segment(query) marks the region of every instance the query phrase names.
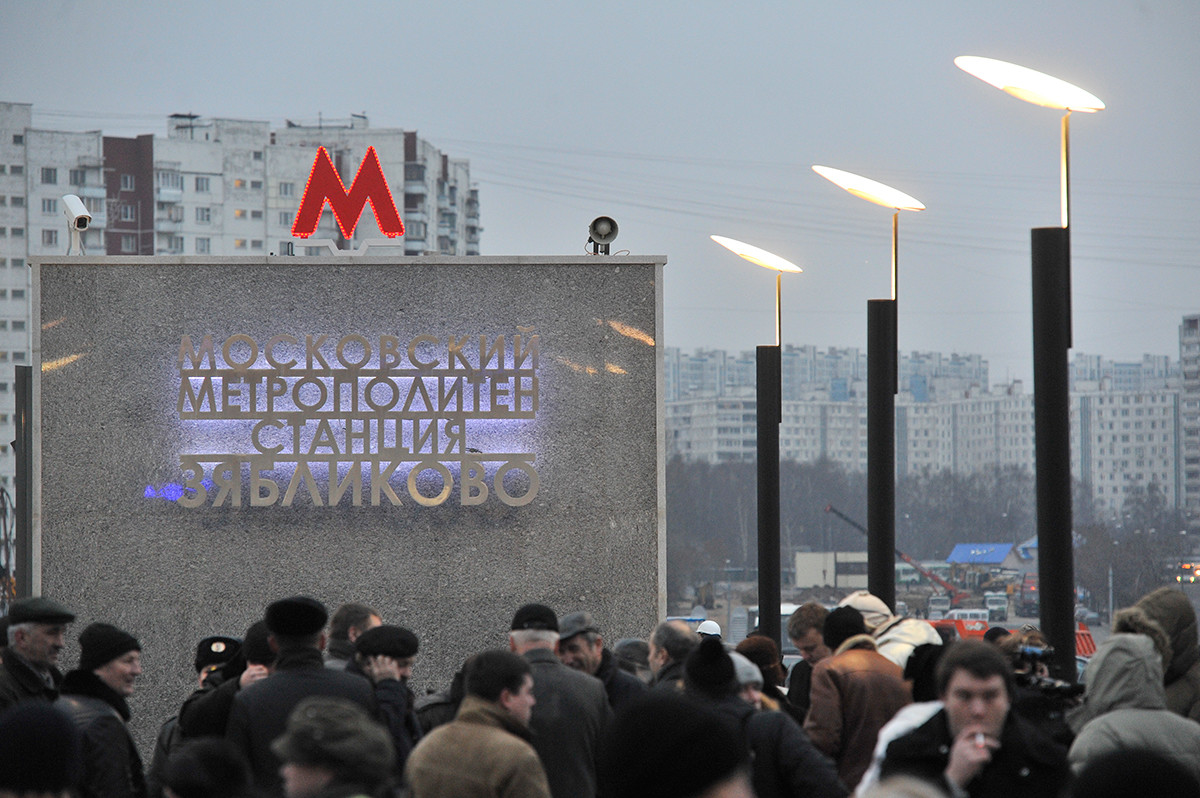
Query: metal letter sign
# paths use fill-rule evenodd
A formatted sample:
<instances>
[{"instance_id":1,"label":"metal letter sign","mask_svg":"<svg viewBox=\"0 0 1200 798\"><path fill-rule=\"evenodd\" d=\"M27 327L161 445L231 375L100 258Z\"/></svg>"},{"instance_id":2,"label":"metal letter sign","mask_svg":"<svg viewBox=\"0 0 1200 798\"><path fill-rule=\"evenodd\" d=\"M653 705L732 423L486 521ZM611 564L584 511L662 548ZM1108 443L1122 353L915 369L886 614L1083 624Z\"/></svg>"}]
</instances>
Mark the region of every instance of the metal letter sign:
<instances>
[{"instance_id":1,"label":"metal letter sign","mask_svg":"<svg viewBox=\"0 0 1200 798\"><path fill-rule=\"evenodd\" d=\"M344 238L351 238L366 203L370 201L380 230L389 238L404 235L404 227L374 148L369 146L348 192L323 145L318 150L292 229L292 235L306 239L315 233L326 202L330 205Z\"/></svg>"}]
</instances>

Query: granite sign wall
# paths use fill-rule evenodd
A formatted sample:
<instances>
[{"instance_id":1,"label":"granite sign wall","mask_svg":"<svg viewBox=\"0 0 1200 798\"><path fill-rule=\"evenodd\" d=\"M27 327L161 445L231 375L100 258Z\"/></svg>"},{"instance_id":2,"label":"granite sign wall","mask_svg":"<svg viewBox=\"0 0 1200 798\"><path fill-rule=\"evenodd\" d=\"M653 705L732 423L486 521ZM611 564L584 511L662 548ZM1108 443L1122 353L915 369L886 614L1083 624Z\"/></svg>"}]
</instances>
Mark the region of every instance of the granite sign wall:
<instances>
[{"instance_id":1,"label":"granite sign wall","mask_svg":"<svg viewBox=\"0 0 1200 798\"><path fill-rule=\"evenodd\" d=\"M104 619L133 632L144 642L145 675L133 704L139 739L144 743L191 689L193 646L207 634L241 634L273 598L304 592L330 605L362 600L422 639L416 686L443 688L467 654L504 643L511 614L520 604L539 600L561 612L589 609L611 639L646 635L665 610L661 371L662 257L487 258L45 258L34 265L35 349L35 556L41 591L78 610L72 641L85 623Z\"/></svg>"}]
</instances>

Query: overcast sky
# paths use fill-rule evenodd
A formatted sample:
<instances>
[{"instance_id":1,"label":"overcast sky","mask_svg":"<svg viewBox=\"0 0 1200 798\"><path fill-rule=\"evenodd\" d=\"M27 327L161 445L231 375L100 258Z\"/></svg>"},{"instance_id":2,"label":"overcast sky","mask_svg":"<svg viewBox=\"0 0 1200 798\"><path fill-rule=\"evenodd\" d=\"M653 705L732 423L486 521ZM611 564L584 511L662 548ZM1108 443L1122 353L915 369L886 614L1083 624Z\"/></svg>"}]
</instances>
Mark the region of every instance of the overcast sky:
<instances>
[{"instance_id":1,"label":"overcast sky","mask_svg":"<svg viewBox=\"0 0 1200 798\"><path fill-rule=\"evenodd\" d=\"M169 113L302 122L366 112L372 125L413 129L453 157L467 157L480 191L484 254L581 254L592 217L610 214L621 226L613 251L666 256L665 344L738 350L773 341L773 274L742 261L709 241L711 232L746 240L800 263L806 273L784 276L784 342L822 346L866 346L866 300L889 294L890 212L839 190L810 171L814 162L864 174L918 197L929 210L900 215L900 349L980 353L991 362L993 382L1031 375L1029 228L1058 225L1058 112L1018 101L955 68L953 58L964 53L1012 61L1078 84L1104 100L1106 111L1072 116L1072 225L1075 350L1125 359L1148 353L1177 355L1180 316L1200 311L1200 4L1194 0L1006 0L1002 2L608 2L382 2L194 3L0 0L0 100L34 103L35 127L163 134Z\"/></svg>"}]
</instances>

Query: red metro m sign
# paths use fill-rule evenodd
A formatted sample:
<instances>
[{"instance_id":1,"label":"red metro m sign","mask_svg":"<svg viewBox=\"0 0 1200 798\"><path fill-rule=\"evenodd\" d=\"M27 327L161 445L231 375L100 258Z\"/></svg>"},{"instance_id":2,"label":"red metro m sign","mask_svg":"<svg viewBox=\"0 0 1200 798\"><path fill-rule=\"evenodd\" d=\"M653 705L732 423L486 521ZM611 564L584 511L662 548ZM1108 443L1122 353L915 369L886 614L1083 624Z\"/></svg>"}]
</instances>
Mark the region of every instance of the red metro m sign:
<instances>
[{"instance_id":1,"label":"red metro m sign","mask_svg":"<svg viewBox=\"0 0 1200 798\"><path fill-rule=\"evenodd\" d=\"M350 239L366 204L370 201L379 229L390 238L404 235L404 226L397 209L374 147L368 148L348 192L326 149L322 146L318 150L291 231L295 237L308 238L315 233L326 202L330 205L344 238Z\"/></svg>"}]
</instances>

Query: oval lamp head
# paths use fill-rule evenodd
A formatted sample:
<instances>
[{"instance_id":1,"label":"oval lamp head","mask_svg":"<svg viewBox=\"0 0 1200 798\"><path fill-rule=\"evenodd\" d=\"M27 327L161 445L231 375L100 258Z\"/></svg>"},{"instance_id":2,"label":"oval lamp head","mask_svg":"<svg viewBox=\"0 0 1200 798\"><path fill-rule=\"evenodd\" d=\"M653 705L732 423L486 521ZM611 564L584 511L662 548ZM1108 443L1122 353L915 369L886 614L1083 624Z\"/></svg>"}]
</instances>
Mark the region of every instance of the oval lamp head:
<instances>
[{"instance_id":1,"label":"oval lamp head","mask_svg":"<svg viewBox=\"0 0 1200 798\"><path fill-rule=\"evenodd\" d=\"M733 239L716 235L710 235L711 239L740 257L763 267L781 272L801 273L802 269L784 258L752 245Z\"/></svg>"},{"instance_id":2,"label":"oval lamp head","mask_svg":"<svg viewBox=\"0 0 1200 798\"><path fill-rule=\"evenodd\" d=\"M913 197L879 182L848 172L821 165L813 165L812 170L855 196L883 206L899 210L920 211L925 209L924 205Z\"/></svg>"},{"instance_id":3,"label":"oval lamp head","mask_svg":"<svg viewBox=\"0 0 1200 798\"><path fill-rule=\"evenodd\" d=\"M1070 83L1034 70L1011 63L978 56L959 56L953 60L959 68L1017 98L1037 105L1064 110L1093 113L1105 108L1104 103L1093 94Z\"/></svg>"}]
</instances>

